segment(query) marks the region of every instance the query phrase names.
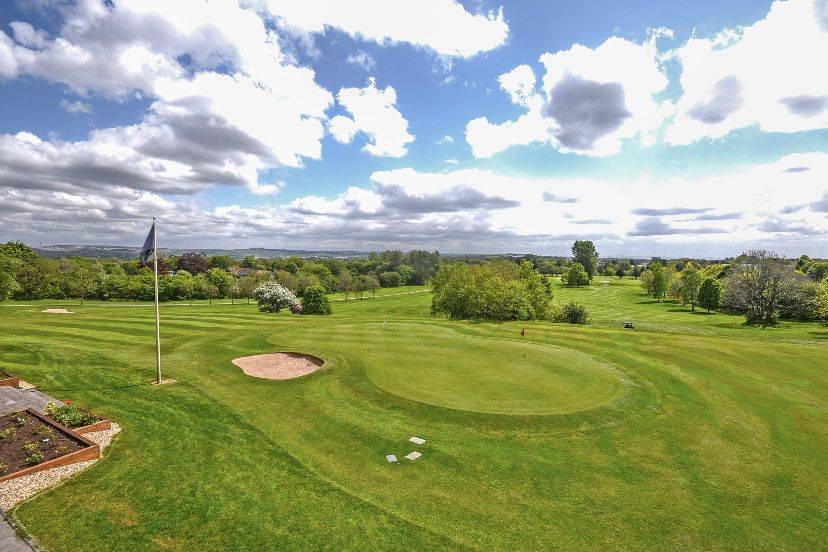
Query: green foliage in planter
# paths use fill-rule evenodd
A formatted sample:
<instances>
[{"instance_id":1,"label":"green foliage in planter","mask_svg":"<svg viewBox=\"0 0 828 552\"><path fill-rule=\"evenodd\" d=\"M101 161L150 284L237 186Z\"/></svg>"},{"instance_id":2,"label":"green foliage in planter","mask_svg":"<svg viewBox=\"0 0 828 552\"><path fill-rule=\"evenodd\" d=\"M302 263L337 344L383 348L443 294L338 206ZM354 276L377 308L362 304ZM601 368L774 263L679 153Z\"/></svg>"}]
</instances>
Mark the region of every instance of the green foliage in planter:
<instances>
[{"instance_id":1,"label":"green foliage in planter","mask_svg":"<svg viewBox=\"0 0 828 552\"><path fill-rule=\"evenodd\" d=\"M39 452L35 452L25 457L25 462L30 465L38 464L42 462L44 458L43 454Z\"/></svg>"},{"instance_id":2,"label":"green foliage in planter","mask_svg":"<svg viewBox=\"0 0 828 552\"><path fill-rule=\"evenodd\" d=\"M59 423L67 427L74 428L92 424L100 421L100 418L93 413L90 407L71 404L58 407L53 403L47 403L45 410L47 415Z\"/></svg>"}]
</instances>

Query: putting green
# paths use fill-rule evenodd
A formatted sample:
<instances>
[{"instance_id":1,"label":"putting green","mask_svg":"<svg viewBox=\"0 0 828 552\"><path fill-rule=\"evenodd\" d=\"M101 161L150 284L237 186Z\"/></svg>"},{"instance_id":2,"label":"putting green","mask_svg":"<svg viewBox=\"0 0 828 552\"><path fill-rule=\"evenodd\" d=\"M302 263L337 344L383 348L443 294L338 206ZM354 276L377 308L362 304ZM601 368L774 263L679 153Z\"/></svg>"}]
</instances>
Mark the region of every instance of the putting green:
<instances>
[{"instance_id":1,"label":"putting green","mask_svg":"<svg viewBox=\"0 0 828 552\"><path fill-rule=\"evenodd\" d=\"M588 355L572 349L554 345L528 344L524 352L524 345L516 339L468 336L437 325L426 329L421 325L416 328L417 339L411 339L413 329L401 325L387 330L383 338L394 352L393 362L381 351L373 350L364 355L367 375L371 382L382 390L413 401L454 409L492 414L523 415L541 415L562 414L593 409L614 402L624 391L623 376L614 368Z\"/></svg>"}]
</instances>

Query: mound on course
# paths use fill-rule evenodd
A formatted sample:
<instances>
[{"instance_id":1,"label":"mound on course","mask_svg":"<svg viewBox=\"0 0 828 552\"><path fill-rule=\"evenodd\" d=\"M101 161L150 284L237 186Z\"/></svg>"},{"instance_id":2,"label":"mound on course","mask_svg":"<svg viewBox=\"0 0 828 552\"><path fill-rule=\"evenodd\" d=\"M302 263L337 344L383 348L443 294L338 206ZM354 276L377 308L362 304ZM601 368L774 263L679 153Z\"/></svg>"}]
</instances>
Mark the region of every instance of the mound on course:
<instances>
[{"instance_id":1,"label":"mound on course","mask_svg":"<svg viewBox=\"0 0 828 552\"><path fill-rule=\"evenodd\" d=\"M7 370L57 396L91 404L124 427L101 463L11 511L12 518L49 550L253 550L321 548L351 550L530 550L824 550L828 504L828 327L790 323L767 329L746 328L738 316L694 313L672 302L657 303L644 295L636 280L616 280L579 289L553 288L558 302L573 298L586 304L594 321L589 327L542 323L480 323L431 318L428 291L336 302L332 317L261 314L253 305L161 305L164 375L180 382L174 385L146 385L154 376L154 316L151 307L86 302L70 317L41 317L45 304L0 309L0 357ZM325 360L325 369L296 379L273 381L247 376L231 360L275 351L301 351ZM389 453L401 459L415 449L423 454L417 461L387 462ZM426 442L415 446L407 440L414 434ZM635 331L622 328L622 321L634 321Z\"/></svg>"}]
</instances>

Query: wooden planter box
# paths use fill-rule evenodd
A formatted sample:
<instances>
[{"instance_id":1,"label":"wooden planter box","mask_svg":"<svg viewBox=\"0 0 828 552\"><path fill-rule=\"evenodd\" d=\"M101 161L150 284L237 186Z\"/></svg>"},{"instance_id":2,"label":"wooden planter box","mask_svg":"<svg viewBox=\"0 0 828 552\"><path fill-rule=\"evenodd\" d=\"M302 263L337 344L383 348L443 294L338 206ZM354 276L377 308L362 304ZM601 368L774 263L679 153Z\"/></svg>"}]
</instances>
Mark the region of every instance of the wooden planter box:
<instances>
[{"instance_id":1,"label":"wooden planter box","mask_svg":"<svg viewBox=\"0 0 828 552\"><path fill-rule=\"evenodd\" d=\"M84 434L92 432L102 431L107 430L111 428L111 421L107 419L103 419L95 423L84 426L78 427L71 430L79 434Z\"/></svg>"},{"instance_id":2,"label":"wooden planter box","mask_svg":"<svg viewBox=\"0 0 828 552\"><path fill-rule=\"evenodd\" d=\"M20 381L18 377L8 376L10 377L0 378L0 386L7 386L15 388L19 388L19 383Z\"/></svg>"},{"instance_id":3,"label":"wooden planter box","mask_svg":"<svg viewBox=\"0 0 828 552\"><path fill-rule=\"evenodd\" d=\"M84 461L98 459L101 455L100 446L83 435L63 426L57 422L33 409L29 407L26 412L37 418L42 422L50 426L56 431L63 433L82 443L85 447L57 458L34 465L0 477L1 482L49 469L68 465Z\"/></svg>"}]
</instances>

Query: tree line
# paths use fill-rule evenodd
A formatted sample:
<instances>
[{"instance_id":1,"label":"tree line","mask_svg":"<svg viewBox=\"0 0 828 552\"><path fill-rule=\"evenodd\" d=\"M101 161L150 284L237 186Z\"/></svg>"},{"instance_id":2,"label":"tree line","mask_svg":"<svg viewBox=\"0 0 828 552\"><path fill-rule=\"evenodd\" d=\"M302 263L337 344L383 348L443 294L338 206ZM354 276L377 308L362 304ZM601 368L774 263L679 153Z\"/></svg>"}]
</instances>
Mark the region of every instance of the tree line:
<instances>
[{"instance_id":1,"label":"tree line","mask_svg":"<svg viewBox=\"0 0 828 552\"><path fill-rule=\"evenodd\" d=\"M321 289L325 293L344 292L347 298L361 297L380 288L425 284L435 273L442 260L438 252L414 250L409 252L389 251L373 253L367 258L339 259L305 259L298 257L267 259L248 257L238 261L227 256L206 256L197 252L159 258L159 297L162 301L209 300L224 298L250 300L256 287L266 282L276 282L301 297L310 289ZM0 300L10 299L21 300L54 299L150 301L154 295L152 263L142 264L138 260L96 259L77 257L53 259L43 257L23 243L10 242L0 246Z\"/></svg>"}]
</instances>

